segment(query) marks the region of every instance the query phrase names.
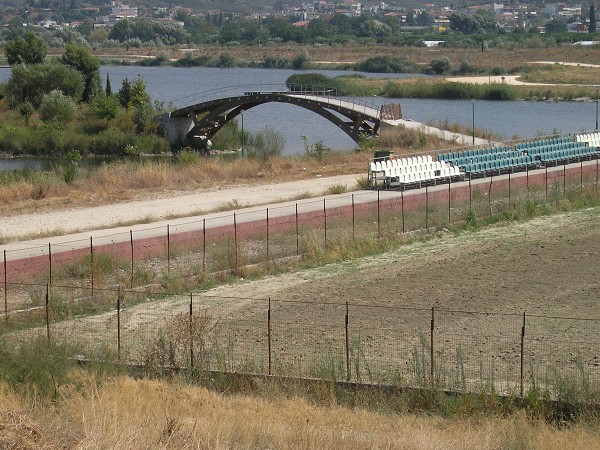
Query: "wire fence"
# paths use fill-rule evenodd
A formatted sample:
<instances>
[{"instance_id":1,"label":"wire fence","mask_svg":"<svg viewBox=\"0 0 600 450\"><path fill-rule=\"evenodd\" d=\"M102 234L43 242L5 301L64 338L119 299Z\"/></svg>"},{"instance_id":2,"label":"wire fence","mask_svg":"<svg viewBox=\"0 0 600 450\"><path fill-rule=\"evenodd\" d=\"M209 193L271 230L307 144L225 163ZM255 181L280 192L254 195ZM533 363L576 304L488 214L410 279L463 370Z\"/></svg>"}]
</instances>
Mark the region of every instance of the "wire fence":
<instances>
[{"instance_id":1,"label":"wire fence","mask_svg":"<svg viewBox=\"0 0 600 450\"><path fill-rule=\"evenodd\" d=\"M77 356L153 366L157 365L243 373L308 377L469 391L491 387L506 395L522 395L533 387L542 387L554 393L577 386L578 391L597 392L600 384L599 319L459 311L430 308L414 309L346 303L306 303L281 300L212 297L198 294L176 295L173 287L182 280L200 280L211 274L257 266L266 268L356 239L378 239L424 229L440 227L538 205L552 206L598 193L598 160L522 173L430 187L417 191L371 191L293 203L273 208L256 208L193 221L10 251L4 249L1 277L5 319L2 325L6 339L24 343L36 336L76 346Z\"/></svg>"},{"instance_id":2,"label":"wire fence","mask_svg":"<svg viewBox=\"0 0 600 450\"><path fill-rule=\"evenodd\" d=\"M521 314L508 314L428 308L409 308L352 303L316 302L213 296L200 294L168 295L139 290L113 289L96 290L54 285L20 285L13 289L37 289L36 305L25 324L16 320L5 338L17 345L37 337L71 346L76 358L110 360L149 367L164 367L251 374L303 377L450 390L463 392L493 389L503 395L523 396L534 386L556 396L566 389L588 394L600 391L600 360L598 354L600 318L576 318Z\"/></svg>"},{"instance_id":3,"label":"wire fence","mask_svg":"<svg viewBox=\"0 0 600 450\"><path fill-rule=\"evenodd\" d=\"M416 231L446 227L479 218L533 208L542 205L548 208L598 193L599 161L595 160L539 170L428 187L411 191L368 191L286 204L277 207L248 209L187 222L181 221L161 227L151 227L69 241L9 250L3 248L0 280L3 290L5 317L33 306L35 294L25 289L15 289L16 283L51 284L69 284L92 290L117 286L173 289L175 284L196 284L216 274L259 268L264 271L292 261L359 240L378 240Z\"/></svg>"}]
</instances>

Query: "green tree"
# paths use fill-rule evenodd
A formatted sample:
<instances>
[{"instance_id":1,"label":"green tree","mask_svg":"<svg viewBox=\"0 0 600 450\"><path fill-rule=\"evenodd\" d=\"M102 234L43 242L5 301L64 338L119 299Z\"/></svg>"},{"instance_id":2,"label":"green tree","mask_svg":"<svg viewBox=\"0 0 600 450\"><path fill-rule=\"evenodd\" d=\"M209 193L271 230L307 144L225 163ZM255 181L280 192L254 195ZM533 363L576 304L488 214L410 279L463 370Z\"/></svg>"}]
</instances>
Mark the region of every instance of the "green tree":
<instances>
[{"instance_id":1,"label":"green tree","mask_svg":"<svg viewBox=\"0 0 600 450\"><path fill-rule=\"evenodd\" d=\"M589 32L592 33L596 33L597 26L596 23L596 18L595 7L593 3L590 5L589 14Z\"/></svg>"},{"instance_id":2,"label":"green tree","mask_svg":"<svg viewBox=\"0 0 600 450\"><path fill-rule=\"evenodd\" d=\"M82 96L83 101L88 102L100 91L100 78L99 73L100 63L98 59L90 53L88 49L81 45L75 44L68 44L65 48L65 53L62 58L63 63L75 69L82 74L84 81L84 90Z\"/></svg>"},{"instance_id":3,"label":"green tree","mask_svg":"<svg viewBox=\"0 0 600 450\"><path fill-rule=\"evenodd\" d=\"M33 106L29 101L25 101L19 105L18 110L20 114L24 119L26 127L27 125L28 127L30 119L34 112L35 111Z\"/></svg>"},{"instance_id":4,"label":"green tree","mask_svg":"<svg viewBox=\"0 0 600 450\"><path fill-rule=\"evenodd\" d=\"M20 104L27 101L31 102L35 109L39 107L45 94L55 90L59 90L64 94L70 97L76 102L80 100L83 92L84 86L82 75L73 68L60 64L37 64L35 65L21 65L13 66L11 76L6 85L6 94L12 108L16 108Z\"/></svg>"},{"instance_id":5,"label":"green tree","mask_svg":"<svg viewBox=\"0 0 600 450\"><path fill-rule=\"evenodd\" d=\"M43 62L47 52L47 46L44 40L40 37L29 31L24 37L18 37L6 43L5 48L5 54L9 64L12 66L18 64L39 64Z\"/></svg>"},{"instance_id":6,"label":"green tree","mask_svg":"<svg viewBox=\"0 0 600 450\"><path fill-rule=\"evenodd\" d=\"M546 33L564 33L568 31L567 28L566 24L563 20L557 19L553 19L545 24L545 27Z\"/></svg>"},{"instance_id":7,"label":"green tree","mask_svg":"<svg viewBox=\"0 0 600 450\"><path fill-rule=\"evenodd\" d=\"M131 100L131 84L126 76L126 78L123 81L120 89L117 95L120 103L123 108L128 108Z\"/></svg>"},{"instance_id":8,"label":"green tree","mask_svg":"<svg viewBox=\"0 0 600 450\"><path fill-rule=\"evenodd\" d=\"M111 96L107 96L97 95L92 101L90 105L90 111L94 117L99 119L106 120L107 124L110 120L115 119L117 115L119 110L119 101L115 97Z\"/></svg>"},{"instance_id":9,"label":"green tree","mask_svg":"<svg viewBox=\"0 0 600 450\"><path fill-rule=\"evenodd\" d=\"M71 97L65 95L59 90L54 90L44 96L39 111L41 119L46 123L59 128L63 128L69 122L74 119L77 113L77 105Z\"/></svg>"},{"instance_id":10,"label":"green tree","mask_svg":"<svg viewBox=\"0 0 600 450\"><path fill-rule=\"evenodd\" d=\"M142 78L138 76L131 82L130 95L130 100L129 105L135 108L143 108L149 105L150 101L150 98L146 90L146 83Z\"/></svg>"},{"instance_id":11,"label":"green tree","mask_svg":"<svg viewBox=\"0 0 600 450\"><path fill-rule=\"evenodd\" d=\"M227 42L239 41L241 37L241 26L239 22L235 21L226 21L221 27L219 34L219 42L223 47Z\"/></svg>"},{"instance_id":12,"label":"green tree","mask_svg":"<svg viewBox=\"0 0 600 450\"><path fill-rule=\"evenodd\" d=\"M112 94L112 88L111 86L109 74L107 73L106 85L105 90L105 95L107 96L111 96Z\"/></svg>"}]
</instances>

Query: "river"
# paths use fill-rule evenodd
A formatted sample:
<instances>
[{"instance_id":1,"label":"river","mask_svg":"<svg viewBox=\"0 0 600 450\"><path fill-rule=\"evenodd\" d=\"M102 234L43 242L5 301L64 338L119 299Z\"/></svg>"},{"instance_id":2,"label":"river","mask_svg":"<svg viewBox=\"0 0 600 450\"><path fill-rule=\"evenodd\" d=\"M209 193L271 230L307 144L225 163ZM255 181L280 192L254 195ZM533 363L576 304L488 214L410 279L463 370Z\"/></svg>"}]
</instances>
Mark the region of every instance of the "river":
<instances>
[{"instance_id":1,"label":"river","mask_svg":"<svg viewBox=\"0 0 600 450\"><path fill-rule=\"evenodd\" d=\"M468 100L389 99L378 97L361 98L361 100L377 107L385 103L395 102L401 104L404 118L434 124L446 121L470 127L474 119L475 127L491 132L506 140L515 136L530 137L548 134L557 131L563 133L595 128L596 103L589 102L476 101L474 105ZM100 71L104 84L108 73L114 91L119 89L124 78L132 79L139 75L147 84L147 90L153 100L180 105L183 97L233 86L244 86L244 90L253 90L251 86L266 85L283 87L286 79L291 75L301 71L272 69L241 69L150 67L124 66L103 66ZM295 154L304 152L304 143L301 136L306 135L309 143L320 141L334 149L350 149L355 147L355 143L335 126L314 113L299 107L284 104L268 103L244 112L244 128L250 131L259 131L270 125L286 137L285 154ZM384 74L363 74L370 77L407 77L412 75ZM0 82L10 77L10 69L0 69ZM330 76L349 73L337 71L319 71Z\"/></svg>"}]
</instances>

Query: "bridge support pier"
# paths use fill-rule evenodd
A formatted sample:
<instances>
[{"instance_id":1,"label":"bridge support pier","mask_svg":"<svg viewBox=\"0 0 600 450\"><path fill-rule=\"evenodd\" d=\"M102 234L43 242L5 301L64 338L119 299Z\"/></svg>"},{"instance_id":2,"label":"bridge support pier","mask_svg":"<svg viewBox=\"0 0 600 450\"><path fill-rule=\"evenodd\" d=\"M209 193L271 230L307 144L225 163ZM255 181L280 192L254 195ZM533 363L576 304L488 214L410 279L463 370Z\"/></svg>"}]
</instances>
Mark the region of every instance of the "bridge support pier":
<instances>
[{"instance_id":1,"label":"bridge support pier","mask_svg":"<svg viewBox=\"0 0 600 450\"><path fill-rule=\"evenodd\" d=\"M155 120L162 125L168 139L172 142L180 140L183 141L195 125L195 118L191 116L176 117L172 117L170 112L155 117Z\"/></svg>"}]
</instances>

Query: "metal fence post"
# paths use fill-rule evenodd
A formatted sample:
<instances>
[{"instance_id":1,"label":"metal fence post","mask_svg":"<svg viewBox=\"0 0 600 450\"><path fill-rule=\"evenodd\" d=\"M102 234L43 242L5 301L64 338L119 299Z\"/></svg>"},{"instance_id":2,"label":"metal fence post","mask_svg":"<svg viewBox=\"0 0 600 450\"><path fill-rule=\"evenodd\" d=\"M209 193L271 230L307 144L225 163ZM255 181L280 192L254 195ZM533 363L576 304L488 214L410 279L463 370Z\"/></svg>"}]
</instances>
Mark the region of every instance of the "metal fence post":
<instances>
[{"instance_id":1,"label":"metal fence post","mask_svg":"<svg viewBox=\"0 0 600 450\"><path fill-rule=\"evenodd\" d=\"M526 166L526 177L527 193L527 197L529 200L529 195L530 191L529 186L529 168L530 167Z\"/></svg>"},{"instance_id":2,"label":"metal fence post","mask_svg":"<svg viewBox=\"0 0 600 450\"><path fill-rule=\"evenodd\" d=\"M452 181L450 177L448 185L448 225L452 224L451 223L451 185Z\"/></svg>"},{"instance_id":3,"label":"metal fence post","mask_svg":"<svg viewBox=\"0 0 600 450\"><path fill-rule=\"evenodd\" d=\"M491 217L493 215L491 198L493 182L493 175L491 175L490 178L490 182L488 192L488 202L490 214Z\"/></svg>"},{"instance_id":4,"label":"metal fence post","mask_svg":"<svg viewBox=\"0 0 600 450\"><path fill-rule=\"evenodd\" d=\"M596 163L597 161L596 174L596 190L598 190L598 175L599 165L599 161L597 158Z\"/></svg>"},{"instance_id":5,"label":"metal fence post","mask_svg":"<svg viewBox=\"0 0 600 450\"><path fill-rule=\"evenodd\" d=\"M130 282L131 288L133 288L134 278L134 251L133 234L131 229L130 231L130 236L131 256L131 284Z\"/></svg>"},{"instance_id":6,"label":"metal fence post","mask_svg":"<svg viewBox=\"0 0 600 450\"><path fill-rule=\"evenodd\" d=\"M350 382L351 376L350 358L349 341L349 309L348 302L346 302L345 323L345 342L346 364L346 368L347 374L346 381Z\"/></svg>"},{"instance_id":7,"label":"metal fence post","mask_svg":"<svg viewBox=\"0 0 600 450\"><path fill-rule=\"evenodd\" d=\"M169 275L170 271L170 226L171 225L167 224L167 272Z\"/></svg>"},{"instance_id":8,"label":"metal fence post","mask_svg":"<svg viewBox=\"0 0 600 450\"><path fill-rule=\"evenodd\" d=\"M49 268L49 284L52 284L52 258L51 243L48 243L48 250Z\"/></svg>"},{"instance_id":9,"label":"metal fence post","mask_svg":"<svg viewBox=\"0 0 600 450\"><path fill-rule=\"evenodd\" d=\"M434 313L434 308L433 306L431 312L430 335L430 374L431 386L432 392L435 388L434 373L434 322L435 318Z\"/></svg>"},{"instance_id":10,"label":"metal fence post","mask_svg":"<svg viewBox=\"0 0 600 450\"><path fill-rule=\"evenodd\" d=\"M548 175L547 164L545 167L545 203L549 202L548 201Z\"/></svg>"},{"instance_id":11,"label":"metal fence post","mask_svg":"<svg viewBox=\"0 0 600 450\"><path fill-rule=\"evenodd\" d=\"M377 238L380 238L381 236L380 225L380 190L377 190Z\"/></svg>"},{"instance_id":12,"label":"metal fence post","mask_svg":"<svg viewBox=\"0 0 600 450\"><path fill-rule=\"evenodd\" d=\"M525 329L526 317L524 311L523 316L523 320L521 330L520 354L520 398L523 398L524 390L524 345Z\"/></svg>"},{"instance_id":13,"label":"metal fence post","mask_svg":"<svg viewBox=\"0 0 600 450\"><path fill-rule=\"evenodd\" d=\"M271 376L272 374L272 335L271 312L271 300L270 296L268 300L267 323L268 345L268 375Z\"/></svg>"},{"instance_id":14,"label":"metal fence post","mask_svg":"<svg viewBox=\"0 0 600 450\"><path fill-rule=\"evenodd\" d=\"M269 208L267 208L266 211L266 251L267 269L269 268L270 264L269 265L270 260L269 243Z\"/></svg>"},{"instance_id":15,"label":"metal fence post","mask_svg":"<svg viewBox=\"0 0 600 450\"><path fill-rule=\"evenodd\" d=\"M326 200L324 197L323 202L323 206L324 226L324 244L326 248L327 246L327 221L326 204Z\"/></svg>"},{"instance_id":16,"label":"metal fence post","mask_svg":"<svg viewBox=\"0 0 600 450\"><path fill-rule=\"evenodd\" d=\"M194 348L193 317L193 293L190 293L189 316L189 328L190 350L190 368L193 372L195 363L194 356Z\"/></svg>"},{"instance_id":17,"label":"metal fence post","mask_svg":"<svg viewBox=\"0 0 600 450\"><path fill-rule=\"evenodd\" d=\"M234 211L233 215L234 225L234 236L235 256L235 268L237 271L238 265L238 251L237 232L237 223L236 214Z\"/></svg>"},{"instance_id":18,"label":"metal fence post","mask_svg":"<svg viewBox=\"0 0 600 450\"><path fill-rule=\"evenodd\" d=\"M7 282L8 278L7 273L7 261L6 250L3 250L3 254L4 276L4 304L5 320L8 321L8 287Z\"/></svg>"},{"instance_id":19,"label":"metal fence post","mask_svg":"<svg viewBox=\"0 0 600 450\"><path fill-rule=\"evenodd\" d=\"M564 163L563 166L563 193L565 196L566 192L566 163Z\"/></svg>"},{"instance_id":20,"label":"metal fence post","mask_svg":"<svg viewBox=\"0 0 600 450\"><path fill-rule=\"evenodd\" d=\"M583 191L583 161L584 160L580 159L580 191Z\"/></svg>"},{"instance_id":21,"label":"metal fence post","mask_svg":"<svg viewBox=\"0 0 600 450\"><path fill-rule=\"evenodd\" d=\"M203 263L202 261L203 268L203 272L205 275L206 271L206 220L207 219L203 218Z\"/></svg>"},{"instance_id":22,"label":"metal fence post","mask_svg":"<svg viewBox=\"0 0 600 450\"><path fill-rule=\"evenodd\" d=\"M91 294L93 297L94 293L94 261L93 242L93 238L94 237L90 236L90 266L91 286Z\"/></svg>"},{"instance_id":23,"label":"metal fence post","mask_svg":"<svg viewBox=\"0 0 600 450\"><path fill-rule=\"evenodd\" d=\"M425 212L425 230L428 230L428 218L429 214L428 201L428 185L426 185L426 193Z\"/></svg>"},{"instance_id":24,"label":"metal fence post","mask_svg":"<svg viewBox=\"0 0 600 450\"><path fill-rule=\"evenodd\" d=\"M51 339L50 322L50 318L49 303L50 299L49 290L49 284L46 284L45 305L46 324L47 330L47 339L49 343Z\"/></svg>"},{"instance_id":25,"label":"metal fence post","mask_svg":"<svg viewBox=\"0 0 600 450\"><path fill-rule=\"evenodd\" d=\"M469 178L468 182L469 188L469 209L472 210L472 195L471 180L471 176L469 173Z\"/></svg>"},{"instance_id":26,"label":"metal fence post","mask_svg":"<svg viewBox=\"0 0 600 450\"><path fill-rule=\"evenodd\" d=\"M511 173L509 172L508 176L509 176L508 180L509 180L508 192L509 208L510 209L512 205L511 196Z\"/></svg>"},{"instance_id":27,"label":"metal fence post","mask_svg":"<svg viewBox=\"0 0 600 450\"><path fill-rule=\"evenodd\" d=\"M405 231L405 218L404 199L404 190L401 190L401 197L402 207L401 211L402 215L402 232L404 235Z\"/></svg>"},{"instance_id":28,"label":"metal fence post","mask_svg":"<svg viewBox=\"0 0 600 450\"><path fill-rule=\"evenodd\" d=\"M352 201L352 238L355 239L355 209L354 194L351 195Z\"/></svg>"},{"instance_id":29,"label":"metal fence post","mask_svg":"<svg viewBox=\"0 0 600 450\"><path fill-rule=\"evenodd\" d=\"M296 201L295 206L295 217L296 237L296 254L298 257L299 253L299 233L298 214L298 204Z\"/></svg>"},{"instance_id":30,"label":"metal fence post","mask_svg":"<svg viewBox=\"0 0 600 450\"><path fill-rule=\"evenodd\" d=\"M120 316L121 310L121 285L118 285L117 294L117 345L118 359L120 362L121 358L121 314Z\"/></svg>"}]
</instances>

